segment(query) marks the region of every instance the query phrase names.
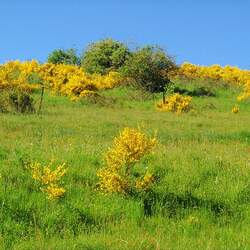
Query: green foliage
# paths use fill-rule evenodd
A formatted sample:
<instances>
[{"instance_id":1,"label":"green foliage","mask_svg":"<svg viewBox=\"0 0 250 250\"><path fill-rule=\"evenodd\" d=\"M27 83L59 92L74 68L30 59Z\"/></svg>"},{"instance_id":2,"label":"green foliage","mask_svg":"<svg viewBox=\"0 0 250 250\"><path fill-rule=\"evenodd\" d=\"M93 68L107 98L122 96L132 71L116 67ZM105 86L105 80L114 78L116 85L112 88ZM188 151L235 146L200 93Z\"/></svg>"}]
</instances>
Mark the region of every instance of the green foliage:
<instances>
[{"instance_id":1,"label":"green foliage","mask_svg":"<svg viewBox=\"0 0 250 250\"><path fill-rule=\"evenodd\" d=\"M170 81L169 78L169 73L176 69L176 65L171 57L164 52L161 48L150 46L148 46L143 48L139 49L133 53L131 57L127 60L124 66L121 71L123 75L130 78L134 80L136 84L145 89L151 92L163 92Z\"/></svg>"},{"instance_id":2,"label":"green foliage","mask_svg":"<svg viewBox=\"0 0 250 250\"><path fill-rule=\"evenodd\" d=\"M8 96L6 95L6 91L4 92L5 91L1 91L0 96L0 111L1 113L5 113L8 112L9 100Z\"/></svg>"},{"instance_id":3,"label":"green foliage","mask_svg":"<svg viewBox=\"0 0 250 250\"><path fill-rule=\"evenodd\" d=\"M87 72L92 73L97 73L104 74L110 71L114 70L118 70L125 62L128 59L130 55L129 48L128 50L127 46L120 42L110 39L105 39L89 45L89 46L83 55L82 60L82 65Z\"/></svg>"},{"instance_id":4,"label":"green foliage","mask_svg":"<svg viewBox=\"0 0 250 250\"><path fill-rule=\"evenodd\" d=\"M24 91L16 89L12 89L14 90L5 90L1 91L0 96L0 112L5 113L11 112L22 113L31 113L35 112L34 101L34 100L30 94Z\"/></svg>"},{"instance_id":5,"label":"green foliage","mask_svg":"<svg viewBox=\"0 0 250 250\"><path fill-rule=\"evenodd\" d=\"M65 64L80 65L80 59L77 55L76 50L71 48L72 49L65 50L59 49L52 51L49 55L47 60L49 63L60 64Z\"/></svg>"}]
</instances>

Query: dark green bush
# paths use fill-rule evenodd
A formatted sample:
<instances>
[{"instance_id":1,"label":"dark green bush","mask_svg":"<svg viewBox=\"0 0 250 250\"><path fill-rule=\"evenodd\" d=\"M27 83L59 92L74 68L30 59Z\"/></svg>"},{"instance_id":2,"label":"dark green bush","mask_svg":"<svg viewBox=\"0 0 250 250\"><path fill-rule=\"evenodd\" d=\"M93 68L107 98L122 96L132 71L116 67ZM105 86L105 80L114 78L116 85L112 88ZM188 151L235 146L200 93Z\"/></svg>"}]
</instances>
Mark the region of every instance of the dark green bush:
<instances>
[{"instance_id":1,"label":"dark green bush","mask_svg":"<svg viewBox=\"0 0 250 250\"><path fill-rule=\"evenodd\" d=\"M14 90L7 90L1 91L0 96L0 112L5 113L9 112L22 113L34 113L35 111L34 100L31 96L30 94L20 90L12 89Z\"/></svg>"},{"instance_id":2,"label":"dark green bush","mask_svg":"<svg viewBox=\"0 0 250 250\"><path fill-rule=\"evenodd\" d=\"M211 90L207 88L202 86L203 87L194 88L193 90L189 90L184 88L181 88L177 86L175 88L174 86L173 92L176 93L185 94L185 95L201 97L201 96L212 97L216 96L214 92Z\"/></svg>"},{"instance_id":3,"label":"dark green bush","mask_svg":"<svg viewBox=\"0 0 250 250\"><path fill-rule=\"evenodd\" d=\"M173 59L169 56L160 48L152 46L148 46L143 48L139 49L133 53L131 57L127 60L125 64L122 68L121 71L124 76L130 78L139 86L151 92L164 92L165 88L170 82L169 77L169 73L177 68L177 67Z\"/></svg>"},{"instance_id":4,"label":"dark green bush","mask_svg":"<svg viewBox=\"0 0 250 250\"><path fill-rule=\"evenodd\" d=\"M114 98L110 96L103 96L97 93L95 93L81 98L80 101L82 105L94 105L102 107L113 107L117 100Z\"/></svg>"},{"instance_id":5,"label":"dark green bush","mask_svg":"<svg viewBox=\"0 0 250 250\"><path fill-rule=\"evenodd\" d=\"M122 66L124 65L125 61L129 58L130 54L129 49L124 44L117 41L115 41L111 39L105 39L89 45L82 58L82 65L85 70L90 73L97 73L104 74L108 72L113 70L117 70Z\"/></svg>"}]
</instances>

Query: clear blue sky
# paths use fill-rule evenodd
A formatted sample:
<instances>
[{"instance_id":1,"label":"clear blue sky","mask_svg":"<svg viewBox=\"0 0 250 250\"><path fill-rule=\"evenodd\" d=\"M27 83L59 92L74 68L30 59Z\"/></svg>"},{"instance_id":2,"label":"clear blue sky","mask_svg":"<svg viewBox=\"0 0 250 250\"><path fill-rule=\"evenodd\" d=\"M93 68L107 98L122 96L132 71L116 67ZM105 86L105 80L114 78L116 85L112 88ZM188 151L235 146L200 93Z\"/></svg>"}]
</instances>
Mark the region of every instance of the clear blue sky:
<instances>
[{"instance_id":1,"label":"clear blue sky","mask_svg":"<svg viewBox=\"0 0 250 250\"><path fill-rule=\"evenodd\" d=\"M156 0L35 0L0 0L0 63L15 59L25 60L34 58L42 62L46 60L47 54L54 49L61 48L65 49L73 47L81 52L90 42L109 37L122 41L133 47L148 44L156 44L161 46L176 57L177 62L189 61L196 64L210 65L208 64L234 65L244 68L250 68L250 0L244 0Z\"/></svg>"}]
</instances>

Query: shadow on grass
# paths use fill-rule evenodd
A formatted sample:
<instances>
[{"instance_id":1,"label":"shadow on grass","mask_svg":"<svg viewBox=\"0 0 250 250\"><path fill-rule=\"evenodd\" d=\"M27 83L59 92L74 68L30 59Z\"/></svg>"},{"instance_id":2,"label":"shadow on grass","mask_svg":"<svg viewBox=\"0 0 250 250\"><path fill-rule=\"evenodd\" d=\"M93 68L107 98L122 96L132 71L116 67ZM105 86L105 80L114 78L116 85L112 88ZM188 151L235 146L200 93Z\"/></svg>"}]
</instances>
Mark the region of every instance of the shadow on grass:
<instances>
[{"instance_id":1,"label":"shadow on grass","mask_svg":"<svg viewBox=\"0 0 250 250\"><path fill-rule=\"evenodd\" d=\"M159 212L159 207L162 213L169 216L170 218L178 216L180 209L188 209L201 208L205 208L212 212L216 217L223 215L229 215L229 216L233 214L232 209L228 205L211 200L207 200L201 199L195 197L190 194L182 195L184 196L179 196L173 193L160 194L150 191L146 196L143 202L144 212L144 216L151 216Z\"/></svg>"},{"instance_id":2,"label":"shadow on grass","mask_svg":"<svg viewBox=\"0 0 250 250\"><path fill-rule=\"evenodd\" d=\"M174 90L175 93L183 94L196 97L206 96L207 97L215 97L216 95L212 91L205 87L200 87L196 88L193 90L188 90L183 88L175 87Z\"/></svg>"}]
</instances>

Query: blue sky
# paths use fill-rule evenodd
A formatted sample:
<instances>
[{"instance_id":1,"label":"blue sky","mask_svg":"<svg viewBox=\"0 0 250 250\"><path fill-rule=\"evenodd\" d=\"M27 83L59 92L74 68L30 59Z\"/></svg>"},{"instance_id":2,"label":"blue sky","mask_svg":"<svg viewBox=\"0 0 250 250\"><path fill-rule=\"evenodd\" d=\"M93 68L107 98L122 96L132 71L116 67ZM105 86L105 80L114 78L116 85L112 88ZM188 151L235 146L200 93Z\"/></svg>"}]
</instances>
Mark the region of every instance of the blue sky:
<instances>
[{"instance_id":1,"label":"blue sky","mask_svg":"<svg viewBox=\"0 0 250 250\"><path fill-rule=\"evenodd\" d=\"M90 42L109 37L125 42L131 47L141 46L147 44L159 45L168 51L171 55L175 56L178 63L188 61L196 64L211 65L209 64L234 65L244 68L250 68L250 0L182 0L176 1L158 0L58 0L0 0L0 21L1 25L0 34L0 63L15 59L26 60L34 58L42 62L46 60L48 54L54 49L61 48L65 49L75 47L80 53Z\"/></svg>"}]
</instances>

